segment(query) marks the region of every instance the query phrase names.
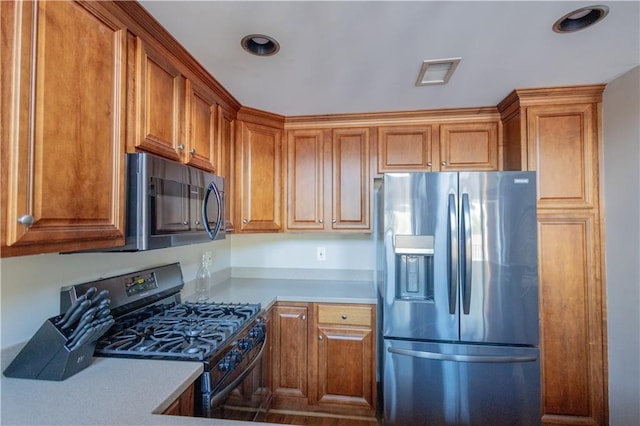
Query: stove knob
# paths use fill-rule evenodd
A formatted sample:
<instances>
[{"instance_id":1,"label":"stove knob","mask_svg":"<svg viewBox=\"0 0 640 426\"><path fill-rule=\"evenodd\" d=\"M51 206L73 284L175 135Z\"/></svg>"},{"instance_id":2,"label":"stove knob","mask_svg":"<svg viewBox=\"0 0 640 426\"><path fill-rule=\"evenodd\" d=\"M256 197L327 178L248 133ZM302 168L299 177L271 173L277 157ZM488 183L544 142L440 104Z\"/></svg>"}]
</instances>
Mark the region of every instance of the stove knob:
<instances>
[{"instance_id":1,"label":"stove knob","mask_svg":"<svg viewBox=\"0 0 640 426\"><path fill-rule=\"evenodd\" d=\"M245 351L249 350L253 348L253 344L252 340L245 338L246 339L242 339L238 342L238 346L240 350Z\"/></svg>"},{"instance_id":2,"label":"stove knob","mask_svg":"<svg viewBox=\"0 0 640 426\"><path fill-rule=\"evenodd\" d=\"M238 363L243 360L243 355L240 351L234 350L231 353L232 360L237 363Z\"/></svg>"},{"instance_id":3,"label":"stove knob","mask_svg":"<svg viewBox=\"0 0 640 426\"><path fill-rule=\"evenodd\" d=\"M234 350L227 354L218 364L218 370L224 372L232 370L235 368L237 362L239 362L242 358L241 354L237 351Z\"/></svg>"},{"instance_id":4,"label":"stove knob","mask_svg":"<svg viewBox=\"0 0 640 426\"><path fill-rule=\"evenodd\" d=\"M226 372L231 370L235 367L235 363L231 360L226 357L218 363L217 367L219 371Z\"/></svg>"},{"instance_id":5,"label":"stove knob","mask_svg":"<svg viewBox=\"0 0 640 426\"><path fill-rule=\"evenodd\" d=\"M259 340L263 339L265 334L264 327L261 323L260 325L256 325L249 333L249 336L254 339Z\"/></svg>"}]
</instances>

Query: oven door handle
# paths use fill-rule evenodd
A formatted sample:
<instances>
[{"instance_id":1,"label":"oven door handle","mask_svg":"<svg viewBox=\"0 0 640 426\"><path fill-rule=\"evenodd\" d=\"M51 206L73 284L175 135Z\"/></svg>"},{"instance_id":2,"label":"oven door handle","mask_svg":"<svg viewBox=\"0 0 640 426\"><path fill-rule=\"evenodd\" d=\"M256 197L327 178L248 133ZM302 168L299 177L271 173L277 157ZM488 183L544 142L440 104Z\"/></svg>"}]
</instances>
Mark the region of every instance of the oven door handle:
<instances>
[{"instance_id":1,"label":"oven door handle","mask_svg":"<svg viewBox=\"0 0 640 426\"><path fill-rule=\"evenodd\" d=\"M213 395L210 400L210 407L214 407L219 405L247 376L253 369L256 365L262 358L264 349L265 349L267 337L265 333L265 339L263 340L263 344L258 355L254 359L245 369L240 375L224 388L218 392Z\"/></svg>"}]
</instances>

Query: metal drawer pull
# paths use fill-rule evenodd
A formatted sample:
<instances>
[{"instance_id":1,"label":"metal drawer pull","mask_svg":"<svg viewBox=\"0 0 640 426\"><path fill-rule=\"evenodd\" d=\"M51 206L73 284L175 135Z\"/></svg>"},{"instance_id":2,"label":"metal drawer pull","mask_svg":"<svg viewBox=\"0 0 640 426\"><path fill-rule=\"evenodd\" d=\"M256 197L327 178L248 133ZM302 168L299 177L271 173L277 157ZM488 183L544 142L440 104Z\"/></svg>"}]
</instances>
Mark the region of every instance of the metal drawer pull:
<instances>
[{"instance_id":1,"label":"metal drawer pull","mask_svg":"<svg viewBox=\"0 0 640 426\"><path fill-rule=\"evenodd\" d=\"M345 320L347 319L347 315L346 314L342 314L341 317L344 321Z\"/></svg>"},{"instance_id":2,"label":"metal drawer pull","mask_svg":"<svg viewBox=\"0 0 640 426\"><path fill-rule=\"evenodd\" d=\"M304 321L305 319L306 321L306 315L302 315L301 319Z\"/></svg>"}]
</instances>

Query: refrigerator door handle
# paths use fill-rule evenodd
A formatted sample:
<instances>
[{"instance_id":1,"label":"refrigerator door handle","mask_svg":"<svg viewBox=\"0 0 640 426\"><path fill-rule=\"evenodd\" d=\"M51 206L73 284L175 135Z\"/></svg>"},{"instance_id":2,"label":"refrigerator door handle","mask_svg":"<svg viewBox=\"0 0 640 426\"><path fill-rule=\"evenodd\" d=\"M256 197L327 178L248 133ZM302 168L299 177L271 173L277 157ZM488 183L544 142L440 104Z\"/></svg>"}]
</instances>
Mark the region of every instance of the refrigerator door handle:
<instances>
[{"instance_id":1,"label":"refrigerator door handle","mask_svg":"<svg viewBox=\"0 0 640 426\"><path fill-rule=\"evenodd\" d=\"M457 301L458 265L458 238L457 223L456 200L455 194L449 194L448 203L448 234L447 239L449 247L448 260L448 279L449 311L450 314L455 314Z\"/></svg>"},{"instance_id":2,"label":"refrigerator door handle","mask_svg":"<svg viewBox=\"0 0 640 426\"><path fill-rule=\"evenodd\" d=\"M389 347L387 352L418 358L444 361L486 363L509 363L532 362L538 361L536 357L528 356L488 356L470 355L446 354L435 352L429 352Z\"/></svg>"},{"instance_id":3,"label":"refrigerator door handle","mask_svg":"<svg viewBox=\"0 0 640 426\"><path fill-rule=\"evenodd\" d=\"M471 217L469 199L469 195L466 193L462 195L462 234L461 257L462 261L461 265L462 283L461 287L462 295L463 313L468 315L470 311L472 280L472 266L471 223Z\"/></svg>"}]
</instances>

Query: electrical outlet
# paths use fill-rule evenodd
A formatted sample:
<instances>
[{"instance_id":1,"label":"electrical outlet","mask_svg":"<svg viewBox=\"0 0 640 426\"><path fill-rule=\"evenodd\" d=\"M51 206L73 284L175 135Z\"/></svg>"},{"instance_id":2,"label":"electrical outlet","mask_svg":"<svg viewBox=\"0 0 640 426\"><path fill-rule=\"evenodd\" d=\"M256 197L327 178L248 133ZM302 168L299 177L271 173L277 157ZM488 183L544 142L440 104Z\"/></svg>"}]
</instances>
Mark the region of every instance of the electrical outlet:
<instances>
[{"instance_id":1,"label":"electrical outlet","mask_svg":"<svg viewBox=\"0 0 640 426\"><path fill-rule=\"evenodd\" d=\"M323 247L318 247L317 250L317 260L320 261L325 261L326 259L326 249Z\"/></svg>"},{"instance_id":2,"label":"electrical outlet","mask_svg":"<svg viewBox=\"0 0 640 426\"><path fill-rule=\"evenodd\" d=\"M209 265L212 263L213 255L212 257L212 252L208 251L207 250L204 254L205 260L207 265Z\"/></svg>"}]
</instances>

